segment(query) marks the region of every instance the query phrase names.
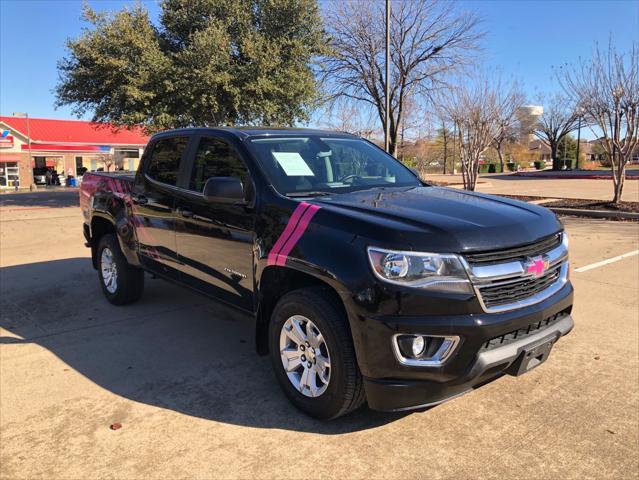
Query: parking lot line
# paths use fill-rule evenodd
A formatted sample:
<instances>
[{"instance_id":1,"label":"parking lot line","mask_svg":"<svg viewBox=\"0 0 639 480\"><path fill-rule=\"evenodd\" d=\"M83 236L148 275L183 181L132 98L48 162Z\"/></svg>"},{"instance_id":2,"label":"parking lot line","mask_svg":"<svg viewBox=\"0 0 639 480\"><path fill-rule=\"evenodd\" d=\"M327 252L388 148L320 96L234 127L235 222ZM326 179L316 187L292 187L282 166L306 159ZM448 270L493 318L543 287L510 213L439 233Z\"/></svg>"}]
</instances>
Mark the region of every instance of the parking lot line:
<instances>
[{"instance_id":1,"label":"parking lot line","mask_svg":"<svg viewBox=\"0 0 639 480\"><path fill-rule=\"evenodd\" d=\"M613 263L632 256L639 254L639 248L638 250L634 250L630 252L604 260L591 264L581 267L575 269L574 271L579 273L594 269L608 264Z\"/></svg>"}]
</instances>

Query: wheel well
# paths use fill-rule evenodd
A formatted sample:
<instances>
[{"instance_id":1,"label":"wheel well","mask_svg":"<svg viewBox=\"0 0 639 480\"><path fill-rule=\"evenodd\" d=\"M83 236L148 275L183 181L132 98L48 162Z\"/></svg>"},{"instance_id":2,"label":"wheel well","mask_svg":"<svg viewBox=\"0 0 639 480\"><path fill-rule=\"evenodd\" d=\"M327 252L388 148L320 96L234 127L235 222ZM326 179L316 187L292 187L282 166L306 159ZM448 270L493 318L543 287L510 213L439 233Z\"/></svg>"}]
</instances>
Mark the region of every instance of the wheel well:
<instances>
[{"instance_id":1,"label":"wheel well","mask_svg":"<svg viewBox=\"0 0 639 480\"><path fill-rule=\"evenodd\" d=\"M291 291L312 286L322 287L333 299L346 316L346 311L339 295L331 285L312 275L288 268L273 266L266 269L261 276L259 294L259 305L256 328L256 350L261 355L268 355L268 328L272 312L280 298Z\"/></svg>"},{"instance_id":2,"label":"wheel well","mask_svg":"<svg viewBox=\"0 0 639 480\"><path fill-rule=\"evenodd\" d=\"M97 262L96 264L97 254L97 248L101 238L103 235L111 233L116 233L116 229L113 223L101 217L94 217L91 222L91 242L92 260L94 268L97 268Z\"/></svg>"}]
</instances>

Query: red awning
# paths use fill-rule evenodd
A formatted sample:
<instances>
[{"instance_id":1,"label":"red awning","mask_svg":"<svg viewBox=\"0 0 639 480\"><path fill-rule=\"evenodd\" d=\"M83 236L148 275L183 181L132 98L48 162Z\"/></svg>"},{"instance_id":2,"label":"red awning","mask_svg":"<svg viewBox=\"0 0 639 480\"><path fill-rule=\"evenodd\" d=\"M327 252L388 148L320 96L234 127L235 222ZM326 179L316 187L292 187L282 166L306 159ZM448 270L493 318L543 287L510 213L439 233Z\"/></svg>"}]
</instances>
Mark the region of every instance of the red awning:
<instances>
[{"instance_id":1,"label":"red awning","mask_svg":"<svg viewBox=\"0 0 639 480\"><path fill-rule=\"evenodd\" d=\"M0 154L0 163L14 162L18 162L21 160L21 156L16 154Z\"/></svg>"}]
</instances>

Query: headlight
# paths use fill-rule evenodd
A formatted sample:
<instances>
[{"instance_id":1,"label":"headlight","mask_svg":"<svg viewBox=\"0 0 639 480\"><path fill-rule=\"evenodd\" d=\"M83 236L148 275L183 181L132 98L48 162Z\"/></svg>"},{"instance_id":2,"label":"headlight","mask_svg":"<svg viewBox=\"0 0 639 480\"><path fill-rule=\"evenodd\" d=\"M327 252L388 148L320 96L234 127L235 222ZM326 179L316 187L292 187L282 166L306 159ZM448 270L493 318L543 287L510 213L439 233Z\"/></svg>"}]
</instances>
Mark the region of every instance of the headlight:
<instances>
[{"instance_id":1,"label":"headlight","mask_svg":"<svg viewBox=\"0 0 639 480\"><path fill-rule=\"evenodd\" d=\"M368 247L368 256L375 275L383 281L404 286L434 291L454 293L473 293L467 274L461 261L457 255L449 254L439 254L415 252L394 251L373 247Z\"/></svg>"}]
</instances>

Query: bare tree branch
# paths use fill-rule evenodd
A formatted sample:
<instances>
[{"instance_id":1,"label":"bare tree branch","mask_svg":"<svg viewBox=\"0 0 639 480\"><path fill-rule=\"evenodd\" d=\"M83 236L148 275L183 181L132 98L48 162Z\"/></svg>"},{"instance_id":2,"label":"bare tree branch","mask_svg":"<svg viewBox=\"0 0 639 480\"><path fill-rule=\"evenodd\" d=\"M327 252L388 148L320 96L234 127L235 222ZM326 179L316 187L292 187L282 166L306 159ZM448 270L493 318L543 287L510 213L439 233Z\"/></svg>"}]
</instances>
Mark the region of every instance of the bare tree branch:
<instances>
[{"instance_id":1,"label":"bare tree branch","mask_svg":"<svg viewBox=\"0 0 639 480\"><path fill-rule=\"evenodd\" d=\"M573 99L564 95L558 94L548 97L541 96L537 99L543 106L544 110L535 127L534 132L535 136L544 142L551 150L551 157L553 164L553 169L558 170L560 165L557 155L558 148L562 139L571 132L577 129L579 113Z\"/></svg>"},{"instance_id":2,"label":"bare tree branch","mask_svg":"<svg viewBox=\"0 0 639 480\"><path fill-rule=\"evenodd\" d=\"M456 126L461 157L462 175L465 189L474 191L478 175L480 158L482 154L502 132L502 120L520 107L522 98L516 84L506 85L500 81L490 80L485 75L478 75L473 82L460 82L448 92L441 94L439 99L440 117L446 118Z\"/></svg>"},{"instance_id":3,"label":"bare tree branch","mask_svg":"<svg viewBox=\"0 0 639 480\"><path fill-rule=\"evenodd\" d=\"M327 120L323 123L330 129L354 134L371 140L375 132L375 123L373 115L375 114L370 106L363 108L347 97L338 97L337 99L326 106L325 116Z\"/></svg>"},{"instance_id":4,"label":"bare tree branch","mask_svg":"<svg viewBox=\"0 0 639 480\"><path fill-rule=\"evenodd\" d=\"M566 68L560 76L561 84L566 92L582 111L587 121L597 126L603 132L602 145L611 162L614 191L613 203L618 203L621 199L625 178L625 169L639 140L639 47L635 43L626 54L618 53L610 40L607 51L602 52L597 45L590 60L582 61L576 66Z\"/></svg>"},{"instance_id":5,"label":"bare tree branch","mask_svg":"<svg viewBox=\"0 0 639 480\"><path fill-rule=\"evenodd\" d=\"M520 116L519 111L525 100L525 96L521 90L518 83L514 82L512 86L512 100L505 105L501 112L501 116L498 120L499 124L499 128L498 133L493 140L491 145L497 153L500 163L501 171L504 172L503 148L506 143L516 141L518 133L519 121Z\"/></svg>"},{"instance_id":6,"label":"bare tree branch","mask_svg":"<svg viewBox=\"0 0 639 480\"><path fill-rule=\"evenodd\" d=\"M479 42L484 35L479 29L479 18L474 14L458 11L455 3L444 0L392 1L391 18L391 73L389 81L390 119L390 151L395 156L408 100L415 97L429 98L435 90L443 88L450 73L459 73L472 64L479 49ZM344 96L366 102L375 106L382 128L385 128L385 86L384 68L385 16L383 12L383 3L370 0L332 1L326 9L325 19L333 53L322 60L322 72L323 84L335 95Z\"/></svg>"}]
</instances>

